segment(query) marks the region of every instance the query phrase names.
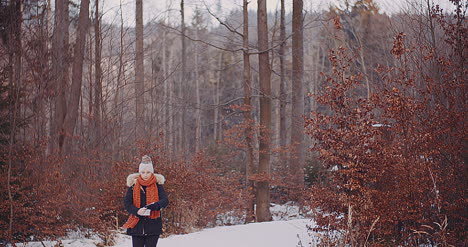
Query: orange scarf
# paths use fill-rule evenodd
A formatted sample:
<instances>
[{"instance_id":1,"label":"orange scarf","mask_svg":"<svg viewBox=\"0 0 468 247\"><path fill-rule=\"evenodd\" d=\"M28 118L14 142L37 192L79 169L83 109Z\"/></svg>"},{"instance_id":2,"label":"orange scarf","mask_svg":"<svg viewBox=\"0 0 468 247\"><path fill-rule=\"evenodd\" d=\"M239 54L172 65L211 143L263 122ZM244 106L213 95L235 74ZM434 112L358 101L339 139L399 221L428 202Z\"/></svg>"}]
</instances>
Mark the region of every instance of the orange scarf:
<instances>
[{"instance_id":1,"label":"orange scarf","mask_svg":"<svg viewBox=\"0 0 468 247\"><path fill-rule=\"evenodd\" d=\"M140 189L143 190L142 186L146 186L146 203L149 204L159 201L158 190L156 184L157 180L153 173L152 176L146 181L142 179L141 174L137 179L133 189L133 205L140 209L140 204L141 200L140 195ZM133 228L139 221L139 217L131 214L126 222L123 226L123 228ZM152 210L149 218L154 219L160 217L160 211L154 211Z\"/></svg>"}]
</instances>

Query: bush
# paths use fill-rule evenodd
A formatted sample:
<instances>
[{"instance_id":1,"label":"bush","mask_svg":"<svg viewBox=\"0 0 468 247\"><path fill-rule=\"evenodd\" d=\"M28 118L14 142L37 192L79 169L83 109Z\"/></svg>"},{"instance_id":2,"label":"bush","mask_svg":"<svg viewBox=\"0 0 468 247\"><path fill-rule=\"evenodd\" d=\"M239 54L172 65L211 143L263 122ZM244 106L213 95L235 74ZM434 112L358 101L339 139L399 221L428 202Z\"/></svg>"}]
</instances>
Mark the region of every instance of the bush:
<instances>
[{"instance_id":1,"label":"bush","mask_svg":"<svg viewBox=\"0 0 468 247\"><path fill-rule=\"evenodd\" d=\"M464 193L467 179L464 153L466 149L466 93L468 83L465 56L468 45L466 22L458 21L457 18L465 19L463 15L457 15L450 25L441 14L437 19L446 32L446 39L450 53L438 52L439 57L426 53L429 49L420 46L420 50L407 49L403 32L396 37L392 52L400 61L401 66L395 68L379 67L378 70L384 82L383 90L376 92L369 98L359 97L358 91L364 76L352 73L350 63L355 58L347 56L346 49L331 52L330 59L334 69L332 75L327 78L328 85L316 101L328 107L327 113L313 113L307 121L307 132L318 142L315 151L319 153L324 165L330 172L330 183L315 184L311 191L312 206L321 210L317 220L318 226L316 230L336 230L344 233L335 244L348 244L362 246L371 243L375 245L458 244L466 244L466 202ZM418 68L428 66L435 61L439 75L435 79L433 71L422 71ZM422 61L427 64L412 67L410 61Z\"/></svg>"}]
</instances>

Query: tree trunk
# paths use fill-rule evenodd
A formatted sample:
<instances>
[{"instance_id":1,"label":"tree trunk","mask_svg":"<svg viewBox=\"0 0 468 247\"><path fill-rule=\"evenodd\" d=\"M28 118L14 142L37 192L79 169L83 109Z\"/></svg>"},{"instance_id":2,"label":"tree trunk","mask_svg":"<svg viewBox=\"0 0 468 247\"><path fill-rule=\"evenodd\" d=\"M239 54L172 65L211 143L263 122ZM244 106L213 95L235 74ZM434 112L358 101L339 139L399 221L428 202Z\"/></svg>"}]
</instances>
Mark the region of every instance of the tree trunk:
<instances>
[{"instance_id":1,"label":"tree trunk","mask_svg":"<svg viewBox=\"0 0 468 247\"><path fill-rule=\"evenodd\" d=\"M271 90L272 112L271 137L270 146L270 150L278 150L280 143L280 101L279 97L280 93L280 86L281 80L279 80L274 76L271 80ZM275 15L274 17L275 21L272 28L271 40L270 42L272 49L270 61L271 66L274 67L275 65L275 54L277 49L273 50L273 48L278 41L279 37L277 39L276 34L279 29L278 11L275 11ZM274 170L280 165L279 158L275 151L271 151L270 169Z\"/></svg>"},{"instance_id":2,"label":"tree trunk","mask_svg":"<svg viewBox=\"0 0 468 247\"><path fill-rule=\"evenodd\" d=\"M219 107L220 101L220 96L221 98L220 91L220 87L223 74L223 65L224 53L222 50L219 55L218 64L218 77L216 81L216 86L214 96L213 94L215 107L214 110L214 120L213 124L214 128L214 132L213 137L215 142L221 139L221 136L218 134L221 132L220 129L221 124L220 123L219 111L220 105Z\"/></svg>"},{"instance_id":3,"label":"tree trunk","mask_svg":"<svg viewBox=\"0 0 468 247\"><path fill-rule=\"evenodd\" d=\"M144 110L145 104L144 95L144 64L143 57L144 59L143 42L143 5L142 0L136 0L136 53L135 76L135 81L136 115L135 123L136 131L136 141L141 140L144 136L144 125L145 121L144 116Z\"/></svg>"},{"instance_id":4,"label":"tree trunk","mask_svg":"<svg viewBox=\"0 0 468 247\"><path fill-rule=\"evenodd\" d=\"M247 190L249 194L249 198L247 207L246 218L246 223L255 221L254 181L249 177L253 175L254 165L254 159L252 139L252 124L253 124L251 116L251 80L250 57L249 44L248 11L248 0L243 0L243 49L244 71L244 105L248 109L244 111L245 125L245 136L247 147L247 163L246 172Z\"/></svg>"},{"instance_id":5,"label":"tree trunk","mask_svg":"<svg viewBox=\"0 0 468 247\"><path fill-rule=\"evenodd\" d=\"M16 142L15 137L17 129L17 122L20 99L19 101L20 94L19 90L22 85L21 71L22 63L22 44L21 40L22 12L21 1L17 0L9 4L13 5L14 12L9 14L9 23L7 31L9 40L7 41L8 51L8 56L9 64L11 69L9 74L10 84L9 88L10 102L8 102L9 108L9 123L11 124L8 149L8 159L7 182L7 188L9 204L9 222L7 236L7 241L12 240L13 236L14 211L15 205L12 190L11 179L12 181L13 157L14 147Z\"/></svg>"},{"instance_id":6,"label":"tree trunk","mask_svg":"<svg viewBox=\"0 0 468 247\"><path fill-rule=\"evenodd\" d=\"M195 44L195 84L196 90L195 88L196 100L196 109L195 114L196 120L195 141L195 152L197 152L198 153L201 149L201 137L202 139L201 130L201 109L200 111L201 105L200 93L199 76L199 55L198 46L199 45ZM199 37L199 31L197 27L196 34L196 39L200 38Z\"/></svg>"},{"instance_id":7,"label":"tree trunk","mask_svg":"<svg viewBox=\"0 0 468 247\"><path fill-rule=\"evenodd\" d=\"M94 96L93 98L94 86L95 82L93 78L93 72L94 64L90 62L89 64L88 62L88 73L89 89L88 100L89 98L88 110L87 114L89 114L89 116L93 116L94 112L93 110L94 106ZM86 138L89 140L89 146L91 150L94 148L92 147L95 143L94 136L96 134L94 129L95 127L95 122L93 118L90 118L88 122L88 129ZM88 50L88 56L90 57L86 58L90 61L93 61L93 42L92 37L89 37ZM81 124L83 127L83 119L82 115L80 119L81 120ZM83 108L80 110L83 111Z\"/></svg>"},{"instance_id":8,"label":"tree trunk","mask_svg":"<svg viewBox=\"0 0 468 247\"><path fill-rule=\"evenodd\" d=\"M67 108L66 107L67 100L66 99L66 94L68 87L69 66L68 61L69 31L69 0L55 0L55 26L52 53L53 65L54 85L55 101L53 106L54 108L54 114L51 123L50 134L51 140L49 148L49 152L53 152L58 147L62 148L63 140L60 140L61 131L63 127Z\"/></svg>"},{"instance_id":9,"label":"tree trunk","mask_svg":"<svg viewBox=\"0 0 468 247\"><path fill-rule=\"evenodd\" d=\"M61 134L60 138L65 146L65 151L68 152L71 148L71 142L67 141L68 143L64 144L66 140L67 135L73 135L78 115L78 111L81 94L84 55L87 30L89 22L89 4L90 0L83 0L81 4L78 22L77 34L75 43L74 52L72 72L72 82L69 100L67 106L67 113L65 119L63 131Z\"/></svg>"},{"instance_id":10,"label":"tree trunk","mask_svg":"<svg viewBox=\"0 0 468 247\"><path fill-rule=\"evenodd\" d=\"M179 118L178 124L180 125L178 129L178 145L179 153L185 153L185 125L186 111L185 107L186 103L185 90L184 84L186 81L186 41L185 37L186 33L185 20L184 4L184 0L181 0L180 6L181 8L181 32L182 54L182 64L181 79L179 83L178 92L179 93L178 98L182 103L182 106L178 114Z\"/></svg>"},{"instance_id":11,"label":"tree trunk","mask_svg":"<svg viewBox=\"0 0 468 247\"><path fill-rule=\"evenodd\" d=\"M156 99L155 91L157 76L157 72L158 74L157 68L159 65L154 53L153 45L151 45L151 52L150 50L149 55L151 58L151 75L149 83L149 96L148 98L151 105L148 113L146 114L148 118L148 122L146 122L146 128L148 135L149 138L152 139L154 129L158 129L159 128L158 123L159 125L159 114L155 113L156 110L157 112L158 106Z\"/></svg>"},{"instance_id":12,"label":"tree trunk","mask_svg":"<svg viewBox=\"0 0 468 247\"><path fill-rule=\"evenodd\" d=\"M50 127L48 120L50 111L46 110L47 104L45 93L46 90L50 90L50 80L47 79L53 74L49 72L50 64L50 59L44 59L49 52L51 39L49 37L51 28L50 27L51 20L50 17L50 0L47 0L46 6L43 6L44 3L37 2L35 8L38 13L42 11L42 13L39 19L39 37L38 37L40 49L36 62L39 67L37 80L45 82L47 83L36 85L34 94L33 107L34 116L33 114L32 124L34 128L33 146L37 146L42 139L49 134L45 131ZM42 169L40 166L38 169Z\"/></svg>"},{"instance_id":13,"label":"tree trunk","mask_svg":"<svg viewBox=\"0 0 468 247\"><path fill-rule=\"evenodd\" d=\"M97 152L98 156L100 154L101 140L101 111L102 89L102 80L101 57L101 52L102 48L101 43L100 17L99 12L99 0L95 0L95 61L95 78L94 113L94 117L93 119L95 123L94 125L95 129L95 133L94 137L95 142L93 146ZM97 158L100 160L100 157Z\"/></svg>"},{"instance_id":14,"label":"tree trunk","mask_svg":"<svg viewBox=\"0 0 468 247\"><path fill-rule=\"evenodd\" d=\"M259 53L258 57L259 61L259 80L261 97L260 98L260 124L262 127L259 149L259 161L258 174L265 177L257 183L257 195L256 193L257 206L256 213L257 217L257 221L261 222L271 220L270 207L270 192L269 188L270 164L271 120L271 74L269 60L268 37L267 11L266 6L266 0L258 0L258 11L257 15L258 31L258 41Z\"/></svg>"},{"instance_id":15,"label":"tree trunk","mask_svg":"<svg viewBox=\"0 0 468 247\"><path fill-rule=\"evenodd\" d=\"M293 0L292 41L292 113L291 144L295 147L296 153L291 157L290 168L290 172L293 181L296 186L302 187L303 183L304 151L304 130L302 117L304 113L303 77L304 66L303 63L303 1L301 0Z\"/></svg>"},{"instance_id":16,"label":"tree trunk","mask_svg":"<svg viewBox=\"0 0 468 247\"><path fill-rule=\"evenodd\" d=\"M175 87L175 80L171 80L168 84L168 102L169 102L167 111L168 121L168 138L169 140L168 145L170 149L169 150L173 157L176 151L176 136L174 124L177 119L175 119L177 113L174 113L174 102L175 104L174 97L176 88ZM169 61L173 61L173 56L175 53L174 48L175 50L175 46L171 46L170 52L169 55ZM170 63L168 64L172 66L169 66L168 70L172 72L174 65Z\"/></svg>"},{"instance_id":17,"label":"tree trunk","mask_svg":"<svg viewBox=\"0 0 468 247\"><path fill-rule=\"evenodd\" d=\"M166 28L163 28L162 47L162 65L163 73L162 71L163 79L163 97L162 97L164 104L163 102L162 109L162 128L164 135L165 136L163 136L166 147L168 146L168 113L167 109L169 104L170 104L168 94L168 64L169 62L167 58L167 33ZM165 14L164 21L165 25L167 22L167 14Z\"/></svg>"},{"instance_id":18,"label":"tree trunk","mask_svg":"<svg viewBox=\"0 0 468 247\"><path fill-rule=\"evenodd\" d=\"M112 154L115 161L119 157L118 152L120 149L120 132L118 126L120 127L120 122L121 124L120 117L122 113L119 106L120 102L120 86L123 79L124 69L124 64L123 60L124 52L124 23L122 11L122 5L121 0L119 5L120 9L120 19L121 23L120 28L120 42L119 57L119 61L115 94L114 101L114 109L113 123L114 121L113 127L112 150Z\"/></svg>"},{"instance_id":19,"label":"tree trunk","mask_svg":"<svg viewBox=\"0 0 468 247\"><path fill-rule=\"evenodd\" d=\"M280 28L280 42L281 42L279 50L280 68L280 91L279 96L280 106L280 147L285 147L287 143L286 113L287 92L286 77L286 62L285 64L286 56L285 52L286 46L286 34L285 11L285 0L281 0ZM287 154L285 152L281 152L280 161L283 162L284 166L288 166Z\"/></svg>"}]
</instances>

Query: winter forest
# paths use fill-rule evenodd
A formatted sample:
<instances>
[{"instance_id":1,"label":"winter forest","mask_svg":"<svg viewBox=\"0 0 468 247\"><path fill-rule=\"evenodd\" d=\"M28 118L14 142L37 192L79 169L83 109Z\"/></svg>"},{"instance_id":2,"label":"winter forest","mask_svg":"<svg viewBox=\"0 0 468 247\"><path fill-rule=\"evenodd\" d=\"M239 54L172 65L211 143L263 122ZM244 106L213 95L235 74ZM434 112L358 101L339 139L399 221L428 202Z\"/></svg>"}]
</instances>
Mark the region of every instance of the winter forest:
<instances>
[{"instance_id":1,"label":"winter forest","mask_svg":"<svg viewBox=\"0 0 468 247\"><path fill-rule=\"evenodd\" d=\"M156 173L164 174L170 205L163 211L164 238L218 226L272 221L272 205L296 205L300 215L316 223L307 230L319 246L467 246L468 208L467 129L468 29L466 0L402 0L391 9L382 9L383 0L341 0L325 2L319 7L309 0L160 0L156 9L148 9L149 0L0 0L0 245L59 239L71 231L84 231L99 236L103 246L112 246L114 237L121 232L128 215L123 206L127 175L137 172L142 155L150 155ZM153 11L151 19L142 15ZM111 11L105 7L115 3Z\"/></svg>"}]
</instances>

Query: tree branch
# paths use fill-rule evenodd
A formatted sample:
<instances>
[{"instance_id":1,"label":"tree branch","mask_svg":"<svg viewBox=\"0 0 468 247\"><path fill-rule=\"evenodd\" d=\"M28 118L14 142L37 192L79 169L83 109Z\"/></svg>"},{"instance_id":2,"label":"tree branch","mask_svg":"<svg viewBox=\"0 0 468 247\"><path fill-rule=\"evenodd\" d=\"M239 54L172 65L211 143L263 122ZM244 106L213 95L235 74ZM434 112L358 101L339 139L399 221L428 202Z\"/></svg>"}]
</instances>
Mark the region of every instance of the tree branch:
<instances>
[{"instance_id":1,"label":"tree branch","mask_svg":"<svg viewBox=\"0 0 468 247\"><path fill-rule=\"evenodd\" d=\"M228 24L223 22L220 18L210 11L209 7L206 4L204 0L203 3L205 7L209 14L217 20L221 25L226 27L229 31L238 35L241 37L245 36L244 35L236 30Z\"/></svg>"}]
</instances>

